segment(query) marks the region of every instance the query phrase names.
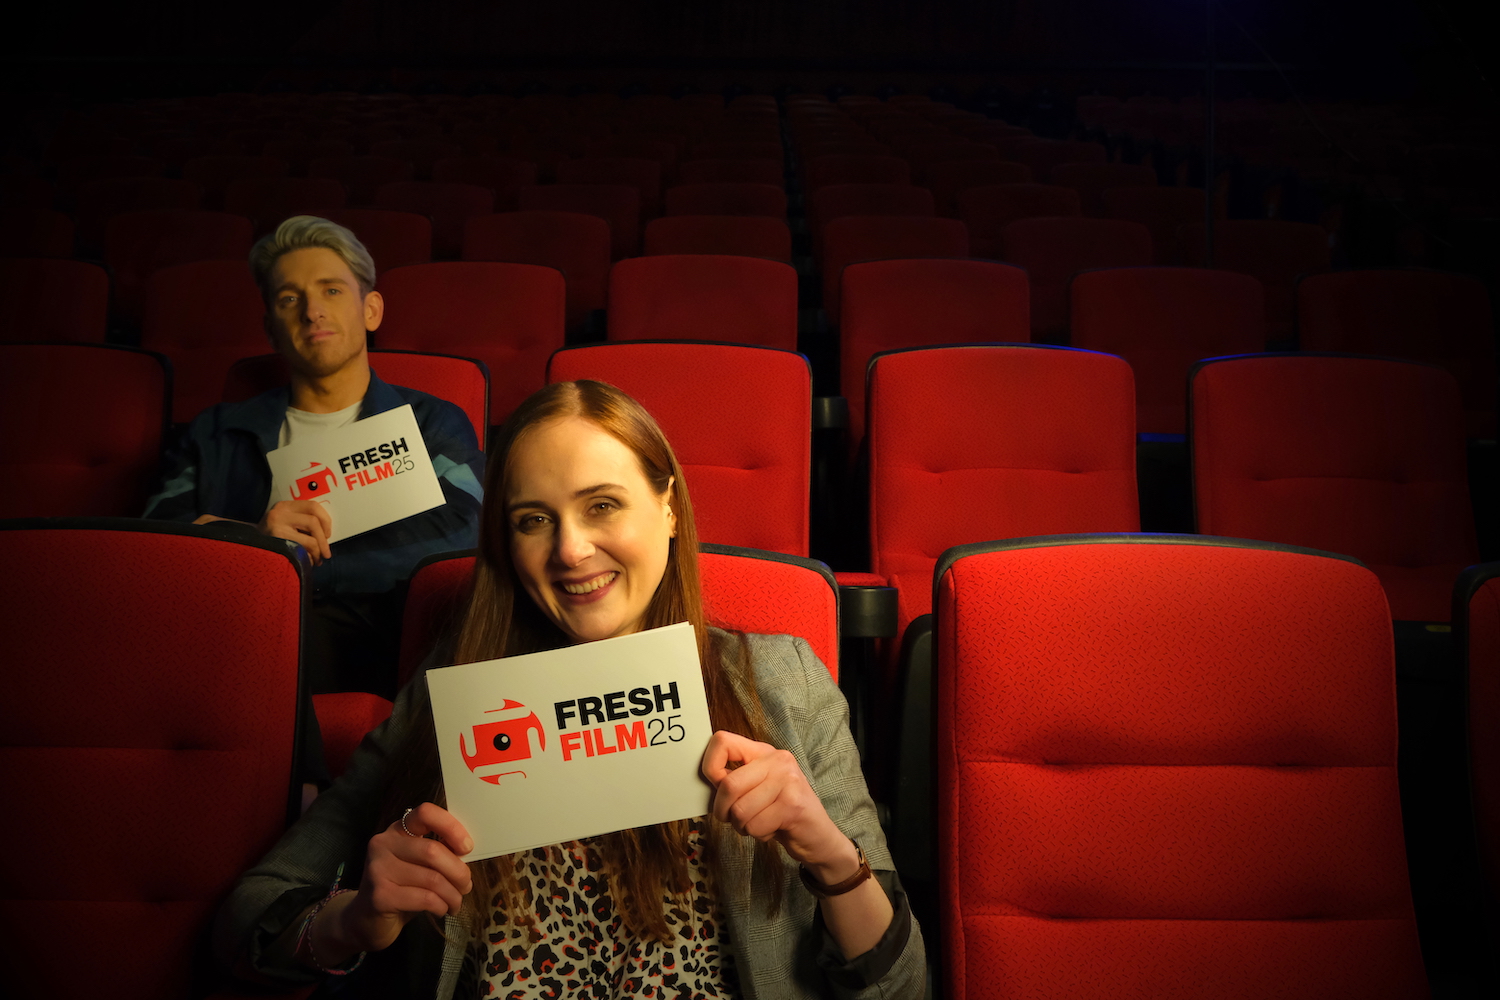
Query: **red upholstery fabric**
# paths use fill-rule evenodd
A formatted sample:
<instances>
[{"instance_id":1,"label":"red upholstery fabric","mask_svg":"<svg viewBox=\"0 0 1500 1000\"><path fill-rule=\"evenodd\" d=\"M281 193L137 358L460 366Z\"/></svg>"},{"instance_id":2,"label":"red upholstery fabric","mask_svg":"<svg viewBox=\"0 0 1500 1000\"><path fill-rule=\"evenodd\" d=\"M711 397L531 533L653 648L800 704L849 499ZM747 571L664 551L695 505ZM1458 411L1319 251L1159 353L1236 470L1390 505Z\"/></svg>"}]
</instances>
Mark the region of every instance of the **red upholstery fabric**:
<instances>
[{"instance_id":1,"label":"red upholstery fabric","mask_svg":"<svg viewBox=\"0 0 1500 1000\"><path fill-rule=\"evenodd\" d=\"M330 776L336 779L344 772L350 758L366 734L381 724L390 716L393 706L387 699L365 692L341 692L311 696L322 738L325 760Z\"/></svg>"},{"instance_id":2,"label":"red upholstery fabric","mask_svg":"<svg viewBox=\"0 0 1500 1000\"><path fill-rule=\"evenodd\" d=\"M1118 357L1066 348L979 346L900 351L874 358L867 381L871 568L898 589L898 635L918 616L931 610L932 574L937 558L951 546L996 539L1063 533L1138 530L1132 378L1128 364Z\"/></svg>"},{"instance_id":3,"label":"red upholstery fabric","mask_svg":"<svg viewBox=\"0 0 1500 1000\"><path fill-rule=\"evenodd\" d=\"M958 217L957 196L970 187L1007 184L1032 183L1031 169L1025 165L1002 160L950 160L929 164L925 171L926 185L933 191L936 213L948 217Z\"/></svg>"},{"instance_id":4,"label":"red upholstery fabric","mask_svg":"<svg viewBox=\"0 0 1500 1000\"><path fill-rule=\"evenodd\" d=\"M854 264L844 268L842 290L843 315L840 342L840 390L848 402L848 440L855 449L864 433L866 369L871 357L880 352L905 348L971 342L1026 342L1029 338L1029 289L1024 271L994 261L918 259L878 261Z\"/></svg>"},{"instance_id":5,"label":"red upholstery fabric","mask_svg":"<svg viewBox=\"0 0 1500 1000\"><path fill-rule=\"evenodd\" d=\"M1148 165L1117 163L1093 162L1089 163L1063 163L1053 168L1049 176L1049 184L1071 188L1079 194L1083 214L1093 217L1109 217L1102 193L1107 189L1123 187L1153 187L1158 184L1155 169Z\"/></svg>"},{"instance_id":6,"label":"red upholstery fabric","mask_svg":"<svg viewBox=\"0 0 1500 1000\"><path fill-rule=\"evenodd\" d=\"M62 213L40 208L14 208L0 211L0 257L32 257L67 258L73 255L75 228L71 219Z\"/></svg>"},{"instance_id":7,"label":"red upholstery fabric","mask_svg":"<svg viewBox=\"0 0 1500 1000\"><path fill-rule=\"evenodd\" d=\"M433 180L442 183L459 183L477 185L488 188L495 193L495 211L512 211L516 209L520 186L537 183L538 165L512 157L494 155L481 157L464 157L439 160L433 165Z\"/></svg>"},{"instance_id":8,"label":"red upholstery fabric","mask_svg":"<svg viewBox=\"0 0 1500 1000\"><path fill-rule=\"evenodd\" d=\"M1262 281L1266 297L1266 313L1273 339L1285 339L1291 335L1294 310L1294 288L1300 276L1329 270L1330 263L1327 231L1317 225L1276 220L1227 220L1214 224L1214 267L1252 275ZM1182 226L1179 230L1179 243L1186 263L1196 266L1203 264L1204 228L1201 222Z\"/></svg>"},{"instance_id":9,"label":"red upholstery fabric","mask_svg":"<svg viewBox=\"0 0 1500 1000\"><path fill-rule=\"evenodd\" d=\"M7 488L0 500L0 518L51 516L139 516L157 475L167 406L167 373L158 357L143 351L99 345L71 344L15 345L0 345L0 426L6 429L7 444L0 457Z\"/></svg>"},{"instance_id":10,"label":"red upholstery fabric","mask_svg":"<svg viewBox=\"0 0 1500 1000\"><path fill-rule=\"evenodd\" d=\"M1034 218L1020 220L1005 226L1000 235L1000 256L1004 261L1025 268L1030 278L1033 339L1044 342L1062 342L1068 330L1067 284L1078 271L1112 267L1137 267L1151 265L1153 249L1149 231L1143 225L1126 221L1079 218Z\"/></svg>"},{"instance_id":11,"label":"red upholstery fabric","mask_svg":"<svg viewBox=\"0 0 1500 1000\"><path fill-rule=\"evenodd\" d=\"M1090 142L1072 142L1026 137L997 141L997 148L1004 159L1023 163L1029 166L1038 181L1049 183L1051 171L1060 164L1103 162L1107 160L1107 151L1103 144Z\"/></svg>"},{"instance_id":12,"label":"red upholstery fabric","mask_svg":"<svg viewBox=\"0 0 1500 1000\"><path fill-rule=\"evenodd\" d=\"M441 160L459 156L463 150L458 144L439 138L414 138L401 140L388 140L372 143L369 148L369 154L412 163L416 178L423 180L431 180L435 162Z\"/></svg>"},{"instance_id":13,"label":"red upholstery fabric","mask_svg":"<svg viewBox=\"0 0 1500 1000\"><path fill-rule=\"evenodd\" d=\"M851 155L829 154L813 157L806 162L806 190L810 192L829 184L859 183L911 184L910 166L906 161L896 157L877 155Z\"/></svg>"},{"instance_id":14,"label":"red upholstery fabric","mask_svg":"<svg viewBox=\"0 0 1500 1000\"><path fill-rule=\"evenodd\" d=\"M1442 366L1459 380L1464 402L1467 436L1492 440L1496 437L1496 370L1494 324L1488 294L1483 283L1472 277L1434 271L1388 269L1312 275L1297 284L1298 334L1303 351L1343 351L1409 359Z\"/></svg>"},{"instance_id":15,"label":"red upholstery fabric","mask_svg":"<svg viewBox=\"0 0 1500 1000\"><path fill-rule=\"evenodd\" d=\"M646 226L643 252L648 255L706 254L757 257L786 262L791 260L792 243L790 229L782 219L759 216L716 215L676 215L654 220Z\"/></svg>"},{"instance_id":16,"label":"red upholstery fabric","mask_svg":"<svg viewBox=\"0 0 1500 1000\"><path fill-rule=\"evenodd\" d=\"M834 586L817 568L760 557L750 549L734 553L702 552L699 562L706 613L711 623L730 630L772 634L788 634L805 638L837 683L838 677L838 596Z\"/></svg>"},{"instance_id":17,"label":"red upholstery fabric","mask_svg":"<svg viewBox=\"0 0 1500 1000\"><path fill-rule=\"evenodd\" d=\"M496 261L544 266L557 270L565 277L567 330L578 330L587 321L592 310L605 309L611 261L611 242L608 222L596 216L577 212L517 211L473 218L466 227L463 258L469 261Z\"/></svg>"},{"instance_id":18,"label":"red upholstery fabric","mask_svg":"<svg viewBox=\"0 0 1500 1000\"><path fill-rule=\"evenodd\" d=\"M737 159L705 158L685 162L679 166L678 179L681 184L710 183L762 183L784 188L785 179L781 159Z\"/></svg>"},{"instance_id":19,"label":"red upholstery fabric","mask_svg":"<svg viewBox=\"0 0 1500 1000\"><path fill-rule=\"evenodd\" d=\"M1178 230L1183 226L1201 222L1204 216L1204 191L1198 188L1130 186L1105 189L1101 194L1106 217L1142 223L1150 229L1155 249L1155 257L1158 264L1175 264L1183 262L1182 251L1178 241ZM1216 206L1216 219L1224 216L1223 204Z\"/></svg>"},{"instance_id":20,"label":"red upholstery fabric","mask_svg":"<svg viewBox=\"0 0 1500 1000\"><path fill-rule=\"evenodd\" d=\"M822 229L833 219L850 216L897 216L930 217L935 215L933 195L925 188L909 184L859 184L829 184L809 193L807 200L807 222L812 234L812 250L815 258L822 258Z\"/></svg>"},{"instance_id":21,"label":"red upholstery fabric","mask_svg":"<svg viewBox=\"0 0 1500 1000\"><path fill-rule=\"evenodd\" d=\"M556 165L555 172L557 182L583 184L624 184L635 188L639 193L641 218L648 219L661 215L663 175L663 164L657 160L624 156L610 157L589 157L573 160L564 160Z\"/></svg>"},{"instance_id":22,"label":"red upholstery fabric","mask_svg":"<svg viewBox=\"0 0 1500 1000\"><path fill-rule=\"evenodd\" d=\"M955 1000L1043 996L1408 998L1428 995L1406 871L1397 777L1392 637L1377 579L1354 563L1316 555L1145 538L975 553L957 558L940 578L936 599L938 844L949 995Z\"/></svg>"},{"instance_id":23,"label":"red upholstery fabric","mask_svg":"<svg viewBox=\"0 0 1500 1000\"><path fill-rule=\"evenodd\" d=\"M576 212L594 215L606 221L610 228L612 260L637 255L640 245L640 234L642 217L639 190L633 186L621 184L551 184L523 186L518 193L518 207L524 211Z\"/></svg>"},{"instance_id":24,"label":"red upholstery fabric","mask_svg":"<svg viewBox=\"0 0 1500 1000\"><path fill-rule=\"evenodd\" d=\"M670 216L693 215L764 216L778 219L786 219L786 193L779 185L751 182L706 182L679 185L668 190L665 196L665 214Z\"/></svg>"},{"instance_id":25,"label":"red upholstery fabric","mask_svg":"<svg viewBox=\"0 0 1500 1000\"><path fill-rule=\"evenodd\" d=\"M399 181L380 186L375 193L375 206L391 210L416 213L431 218L433 254L442 259L455 259L460 257L465 226L470 218L494 212L494 193L488 188L471 184L433 182L429 181Z\"/></svg>"},{"instance_id":26,"label":"red upholstery fabric","mask_svg":"<svg viewBox=\"0 0 1500 1000\"><path fill-rule=\"evenodd\" d=\"M1448 621L1453 583L1460 569L1479 560L1467 486L1461 410L1456 383L1448 373L1435 367L1372 358L1276 355L1218 360L1199 367L1190 387L1194 484L1199 532L1300 545L1355 556L1371 568L1385 585L1392 615L1399 620Z\"/></svg>"},{"instance_id":27,"label":"red upholstery fabric","mask_svg":"<svg viewBox=\"0 0 1500 1000\"><path fill-rule=\"evenodd\" d=\"M1037 217L1077 216L1082 213L1080 194L1071 188L1054 185L1026 183L969 186L956 196L957 214L970 229L972 251L975 256L997 258L1001 256L1000 233L1006 225L1019 219Z\"/></svg>"},{"instance_id":28,"label":"red upholstery fabric","mask_svg":"<svg viewBox=\"0 0 1500 1000\"><path fill-rule=\"evenodd\" d=\"M383 156L358 156L320 157L311 161L308 170L309 178L331 179L340 183L347 192L347 203L356 207L366 207L374 204L376 191L384 184L415 179L415 170L411 161ZM335 207L344 207L343 202Z\"/></svg>"},{"instance_id":29,"label":"red upholstery fabric","mask_svg":"<svg viewBox=\"0 0 1500 1000\"><path fill-rule=\"evenodd\" d=\"M381 209L351 209L346 208L321 212L322 216L353 231L375 260L377 277L393 267L431 262L433 241L433 223L422 213Z\"/></svg>"},{"instance_id":30,"label":"red upholstery fabric","mask_svg":"<svg viewBox=\"0 0 1500 1000\"><path fill-rule=\"evenodd\" d=\"M713 142L701 142L694 145L691 152L692 158L679 166L682 171L686 171L688 163L714 160L769 161L779 164L784 160L784 149L779 141L737 140L726 140Z\"/></svg>"},{"instance_id":31,"label":"red upholstery fabric","mask_svg":"<svg viewBox=\"0 0 1500 1000\"><path fill-rule=\"evenodd\" d=\"M1467 663L1467 722L1471 788L1477 839L1484 880L1487 909L1500 906L1500 729L1494 722L1500 715L1500 575L1500 565L1492 564L1477 569L1483 578L1464 604L1457 609L1460 615L1466 615ZM1497 924L1491 922L1491 946L1498 944Z\"/></svg>"},{"instance_id":32,"label":"red upholstery fabric","mask_svg":"<svg viewBox=\"0 0 1500 1000\"><path fill-rule=\"evenodd\" d=\"M614 384L640 402L658 421L683 467L701 541L754 548L805 556L808 548L811 443L811 377L806 359L791 352L735 345L676 342L623 342L561 350L548 363L547 380L553 382L590 378Z\"/></svg>"},{"instance_id":33,"label":"red upholstery fabric","mask_svg":"<svg viewBox=\"0 0 1500 1000\"><path fill-rule=\"evenodd\" d=\"M247 217L219 212L173 211L123 212L110 219L105 231L105 262L111 272L115 314L133 323L140 322L144 281L147 276L162 267L202 260L246 260L252 243L253 225Z\"/></svg>"},{"instance_id":34,"label":"red upholstery fabric","mask_svg":"<svg viewBox=\"0 0 1500 1000\"><path fill-rule=\"evenodd\" d=\"M403 613L400 651L398 661L398 688L404 686L440 640L457 634L468 599L473 572L474 556L463 555L435 559L420 566L409 581Z\"/></svg>"},{"instance_id":35,"label":"red upholstery fabric","mask_svg":"<svg viewBox=\"0 0 1500 1000\"><path fill-rule=\"evenodd\" d=\"M887 259L936 258L963 258L969 256L969 243L967 231L963 223L949 219L895 216L847 216L828 222L823 231L823 252L820 264L822 275L823 303L830 326L840 323L840 283L843 267L856 262Z\"/></svg>"},{"instance_id":36,"label":"red upholstery fabric","mask_svg":"<svg viewBox=\"0 0 1500 1000\"><path fill-rule=\"evenodd\" d=\"M940 138L926 139L905 143L900 146L900 154L912 165L914 177L919 183L926 183L931 168L938 163L969 161L988 161L1001 162L998 151L993 145L968 141L950 134L945 134Z\"/></svg>"},{"instance_id":37,"label":"red upholstery fabric","mask_svg":"<svg viewBox=\"0 0 1500 1000\"><path fill-rule=\"evenodd\" d=\"M7 304L7 314L0 326L0 342L74 341L79 342L102 342L106 337L109 294L108 272L96 265L79 261L39 258L0 258L0 295Z\"/></svg>"},{"instance_id":38,"label":"red upholstery fabric","mask_svg":"<svg viewBox=\"0 0 1500 1000\"><path fill-rule=\"evenodd\" d=\"M244 179L264 179L285 178L289 173L289 164L284 160L268 156L219 155L199 157L188 161L182 167L182 180L198 185L203 193L202 207L211 210L225 209L232 212L237 210L227 206L227 190L233 181Z\"/></svg>"},{"instance_id":39,"label":"red upholstery fabric","mask_svg":"<svg viewBox=\"0 0 1500 1000\"><path fill-rule=\"evenodd\" d=\"M319 158L353 156L355 149L351 143L342 139L284 139L267 141L261 150L262 155L283 159L289 163L291 176L306 176L312 161Z\"/></svg>"},{"instance_id":40,"label":"red upholstery fabric","mask_svg":"<svg viewBox=\"0 0 1500 1000\"><path fill-rule=\"evenodd\" d=\"M794 268L781 262L749 257L713 255L662 255L628 259L617 264L612 274L608 311L610 340L677 339L704 339L796 350L798 280Z\"/></svg>"},{"instance_id":41,"label":"red upholstery fabric","mask_svg":"<svg viewBox=\"0 0 1500 1000\"><path fill-rule=\"evenodd\" d=\"M88 939L89 962L108 970L111 996L144 1000L186 1000L193 960L218 903L242 873L268 850L285 826L291 772L299 651L300 577L286 553L196 535L156 533L137 520L129 530L21 529L0 530L0 560L17 581L0 608L0 625L9 637L7 696L0 705L0 794L48 816L48 833L0 860L0 924L6 928L7 954L26 958L7 962L6 984L19 997L55 993L59 976L79 967L79 939L58 927L107 927Z\"/></svg>"},{"instance_id":42,"label":"red upholstery fabric","mask_svg":"<svg viewBox=\"0 0 1500 1000\"><path fill-rule=\"evenodd\" d=\"M76 191L83 185L96 180L159 178L164 174L165 164L156 159L131 155L124 152L101 151L52 161L57 163L57 177L59 185L65 191Z\"/></svg>"},{"instance_id":43,"label":"red upholstery fabric","mask_svg":"<svg viewBox=\"0 0 1500 1000\"><path fill-rule=\"evenodd\" d=\"M156 210L177 211L197 210L200 206L201 188L190 182L156 177L94 179L81 185L77 193L74 212L77 246L80 253L98 257L102 253L107 223L113 217L124 212Z\"/></svg>"},{"instance_id":44,"label":"red upholstery fabric","mask_svg":"<svg viewBox=\"0 0 1500 1000\"><path fill-rule=\"evenodd\" d=\"M1245 275L1199 269L1159 267L1151 268L1118 268L1080 273L1071 282L1071 346L1120 355L1130 363L1135 376L1137 433L1184 434L1186 430L1186 384L1193 363L1210 357L1263 351L1267 334L1262 290L1257 282Z\"/></svg>"},{"instance_id":45,"label":"red upholstery fabric","mask_svg":"<svg viewBox=\"0 0 1500 1000\"><path fill-rule=\"evenodd\" d=\"M338 181L328 178L264 178L248 177L231 181L226 192L224 203L227 211L249 217L255 222L257 235L270 232L285 219L297 215L317 215L345 207L346 197L344 186Z\"/></svg>"},{"instance_id":46,"label":"red upholstery fabric","mask_svg":"<svg viewBox=\"0 0 1500 1000\"><path fill-rule=\"evenodd\" d=\"M266 352L268 344L262 299L244 261L218 260L182 264L157 270L146 279L142 328L142 346L166 354L173 366L172 422L185 423L219 400L227 372L234 361Z\"/></svg>"},{"instance_id":47,"label":"red upholstery fabric","mask_svg":"<svg viewBox=\"0 0 1500 1000\"><path fill-rule=\"evenodd\" d=\"M389 271L380 282L388 309L376 339L382 348L409 351L423 351L478 358L489 368L491 379L489 423L498 424L527 396L543 386L547 357L563 345L566 292L563 276L554 269L525 264L467 261L415 265Z\"/></svg>"}]
</instances>

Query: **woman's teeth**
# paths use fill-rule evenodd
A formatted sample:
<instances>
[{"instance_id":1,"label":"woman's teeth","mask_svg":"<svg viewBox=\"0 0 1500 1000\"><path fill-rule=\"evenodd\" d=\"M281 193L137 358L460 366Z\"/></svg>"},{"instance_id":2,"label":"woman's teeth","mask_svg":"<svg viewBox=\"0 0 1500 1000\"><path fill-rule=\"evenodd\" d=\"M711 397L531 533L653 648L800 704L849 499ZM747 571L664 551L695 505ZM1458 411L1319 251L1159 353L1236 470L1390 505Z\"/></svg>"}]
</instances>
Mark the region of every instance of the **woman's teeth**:
<instances>
[{"instance_id":1,"label":"woman's teeth","mask_svg":"<svg viewBox=\"0 0 1500 1000\"><path fill-rule=\"evenodd\" d=\"M619 575L616 571L593 578L587 582L575 584L561 583L562 588L571 595L582 595L590 593L610 583Z\"/></svg>"}]
</instances>

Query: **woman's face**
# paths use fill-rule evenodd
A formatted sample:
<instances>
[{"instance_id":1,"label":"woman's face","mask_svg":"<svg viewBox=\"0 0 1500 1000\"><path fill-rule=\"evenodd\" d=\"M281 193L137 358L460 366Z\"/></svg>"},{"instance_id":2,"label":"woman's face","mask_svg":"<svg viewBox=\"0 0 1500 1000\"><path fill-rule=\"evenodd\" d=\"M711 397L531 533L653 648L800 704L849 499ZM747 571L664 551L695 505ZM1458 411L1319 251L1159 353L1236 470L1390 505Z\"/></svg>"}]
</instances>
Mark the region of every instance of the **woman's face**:
<instances>
[{"instance_id":1,"label":"woman's face","mask_svg":"<svg viewBox=\"0 0 1500 1000\"><path fill-rule=\"evenodd\" d=\"M576 641L591 641L640 631L647 608L664 575L675 524L668 494L655 494L634 453L623 443L586 418L564 417L539 424L526 431L512 447L505 503L510 532L511 557L519 580L538 607L566 634Z\"/></svg>"}]
</instances>

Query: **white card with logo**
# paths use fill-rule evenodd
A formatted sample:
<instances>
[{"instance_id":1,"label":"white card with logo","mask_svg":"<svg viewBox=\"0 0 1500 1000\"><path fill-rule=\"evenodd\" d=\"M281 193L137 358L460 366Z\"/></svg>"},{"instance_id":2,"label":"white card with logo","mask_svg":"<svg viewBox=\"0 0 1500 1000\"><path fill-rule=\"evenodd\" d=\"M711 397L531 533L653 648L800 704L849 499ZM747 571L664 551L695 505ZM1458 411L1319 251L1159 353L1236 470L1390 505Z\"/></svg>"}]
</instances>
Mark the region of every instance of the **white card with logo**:
<instances>
[{"instance_id":1,"label":"white card with logo","mask_svg":"<svg viewBox=\"0 0 1500 1000\"><path fill-rule=\"evenodd\" d=\"M340 541L445 504L445 499L410 404L356 421L336 430L293 440L288 446L266 453L273 480L271 500L308 500L326 505L333 521L330 542Z\"/></svg>"},{"instance_id":2,"label":"white card with logo","mask_svg":"<svg viewBox=\"0 0 1500 1000\"><path fill-rule=\"evenodd\" d=\"M707 814L713 790L700 776L701 759L712 733L693 627L683 623L539 653L429 670L427 676L448 808L474 838L475 849L463 859L472 861L621 830Z\"/></svg>"}]
</instances>

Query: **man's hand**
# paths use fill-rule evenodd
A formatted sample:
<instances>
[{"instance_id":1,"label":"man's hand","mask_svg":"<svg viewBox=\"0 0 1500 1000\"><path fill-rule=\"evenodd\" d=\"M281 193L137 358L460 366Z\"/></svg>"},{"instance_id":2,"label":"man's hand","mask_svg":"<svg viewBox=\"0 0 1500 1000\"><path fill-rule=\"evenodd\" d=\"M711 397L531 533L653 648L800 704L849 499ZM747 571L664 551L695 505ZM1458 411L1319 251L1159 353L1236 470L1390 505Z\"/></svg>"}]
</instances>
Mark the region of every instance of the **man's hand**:
<instances>
[{"instance_id":1,"label":"man's hand","mask_svg":"<svg viewBox=\"0 0 1500 1000\"><path fill-rule=\"evenodd\" d=\"M329 539L332 527L331 516L325 505L314 501L280 501L268 510L256 527L264 534L293 541L306 550L314 566L331 557Z\"/></svg>"}]
</instances>

